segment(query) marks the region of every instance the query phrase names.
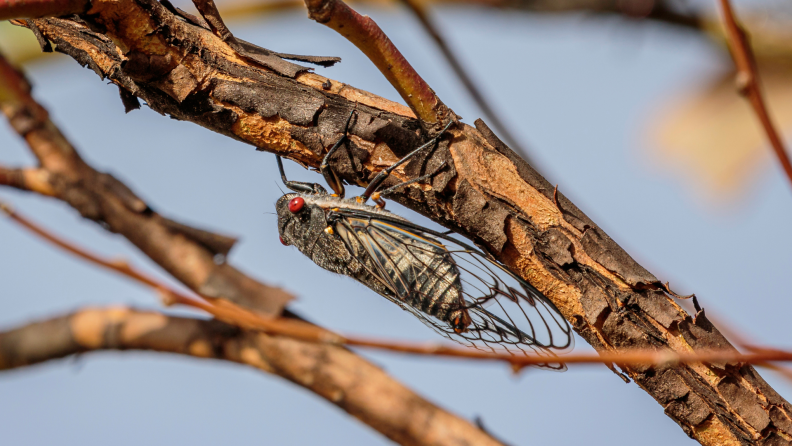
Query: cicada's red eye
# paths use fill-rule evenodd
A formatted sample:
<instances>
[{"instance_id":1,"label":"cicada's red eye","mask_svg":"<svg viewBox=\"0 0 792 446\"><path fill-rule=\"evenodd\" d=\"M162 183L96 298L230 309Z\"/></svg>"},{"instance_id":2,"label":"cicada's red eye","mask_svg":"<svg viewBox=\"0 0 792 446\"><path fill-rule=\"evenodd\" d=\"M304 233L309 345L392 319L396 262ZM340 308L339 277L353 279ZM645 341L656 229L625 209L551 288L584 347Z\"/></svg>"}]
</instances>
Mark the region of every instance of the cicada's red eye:
<instances>
[{"instance_id":1,"label":"cicada's red eye","mask_svg":"<svg viewBox=\"0 0 792 446\"><path fill-rule=\"evenodd\" d=\"M299 212L303 207L305 203L304 199L301 197L295 197L289 202L288 207L290 211L290 212L295 213Z\"/></svg>"},{"instance_id":2,"label":"cicada's red eye","mask_svg":"<svg viewBox=\"0 0 792 446\"><path fill-rule=\"evenodd\" d=\"M279 236L279 239L281 243L285 246L288 246L288 243L284 241L285 240L281 237L283 236Z\"/></svg>"}]
</instances>

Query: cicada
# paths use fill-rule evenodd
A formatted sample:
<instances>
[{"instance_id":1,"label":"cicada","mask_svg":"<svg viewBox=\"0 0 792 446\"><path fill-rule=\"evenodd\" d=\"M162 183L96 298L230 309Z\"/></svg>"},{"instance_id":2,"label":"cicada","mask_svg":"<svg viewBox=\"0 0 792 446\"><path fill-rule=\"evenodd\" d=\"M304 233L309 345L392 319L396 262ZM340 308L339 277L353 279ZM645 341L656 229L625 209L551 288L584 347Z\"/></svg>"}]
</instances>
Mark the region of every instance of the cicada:
<instances>
[{"instance_id":1,"label":"cicada","mask_svg":"<svg viewBox=\"0 0 792 446\"><path fill-rule=\"evenodd\" d=\"M284 194L276 203L280 240L285 245L293 245L322 268L355 279L415 316L439 333L451 339L480 349L507 350L513 353L532 351L549 356L544 368L563 369L552 351L572 348L573 332L554 304L533 286L516 275L490 255L450 235L417 225L385 209L381 196L413 182L421 181L430 175L405 182L379 193L378 188L392 171L422 150L438 142L453 121L437 136L378 174L360 197L345 199L341 179L329 168L328 159L347 139L347 131L327 153L319 169L335 193L331 195L319 184L286 180L281 157L276 157L284 185L295 193ZM376 206L365 204L370 197L376 202Z\"/></svg>"}]
</instances>

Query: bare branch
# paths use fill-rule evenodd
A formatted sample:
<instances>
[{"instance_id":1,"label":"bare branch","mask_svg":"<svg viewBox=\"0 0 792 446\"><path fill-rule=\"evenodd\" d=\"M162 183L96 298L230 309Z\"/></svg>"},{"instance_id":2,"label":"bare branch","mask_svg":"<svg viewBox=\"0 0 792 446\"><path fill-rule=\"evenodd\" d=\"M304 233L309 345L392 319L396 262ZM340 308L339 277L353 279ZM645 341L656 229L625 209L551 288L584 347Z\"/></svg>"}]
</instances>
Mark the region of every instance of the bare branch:
<instances>
[{"instance_id":1,"label":"bare branch","mask_svg":"<svg viewBox=\"0 0 792 446\"><path fill-rule=\"evenodd\" d=\"M247 331L216 321L197 320L123 308L87 308L69 315L35 323L0 334L0 370L23 367L79 353L106 350L147 350L229 361L250 366L282 377L312 391L400 444L421 446L438 445L456 446L469 445L500 445L497 441L470 423L445 411L424 399L393 379L380 369L342 348L309 343Z\"/></svg>"},{"instance_id":2,"label":"bare branch","mask_svg":"<svg viewBox=\"0 0 792 446\"><path fill-rule=\"evenodd\" d=\"M767 136L775 154L787 178L792 186L792 163L782 140L772 121L761 90L759 75L755 59L748 40L748 35L738 23L731 6L729 0L720 0L724 23L729 44L730 52L738 70L736 80L738 91L749 100Z\"/></svg>"},{"instance_id":3,"label":"bare branch","mask_svg":"<svg viewBox=\"0 0 792 446\"><path fill-rule=\"evenodd\" d=\"M187 226L165 218L155 212L125 185L111 175L98 172L83 161L77 152L49 119L48 114L30 95L30 87L22 76L0 55L0 107L16 131L24 138L41 165L40 169L14 172L6 171L5 182L13 186L59 198L78 210L83 217L106 224L111 231L121 234L176 278L198 293L211 297L229 299L245 307L271 314L278 314L292 297L280 289L260 284L226 263L217 264L214 259L219 254L225 256L234 244L234 239Z\"/></svg>"}]
</instances>

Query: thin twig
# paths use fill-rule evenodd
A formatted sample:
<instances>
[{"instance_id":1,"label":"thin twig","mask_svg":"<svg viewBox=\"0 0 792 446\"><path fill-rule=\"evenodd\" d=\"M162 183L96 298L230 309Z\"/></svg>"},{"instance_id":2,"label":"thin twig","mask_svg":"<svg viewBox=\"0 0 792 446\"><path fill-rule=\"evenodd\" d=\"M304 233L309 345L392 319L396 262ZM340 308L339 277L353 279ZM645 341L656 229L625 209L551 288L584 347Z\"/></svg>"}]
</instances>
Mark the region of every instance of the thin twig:
<instances>
[{"instance_id":1,"label":"thin twig","mask_svg":"<svg viewBox=\"0 0 792 446\"><path fill-rule=\"evenodd\" d=\"M731 53L738 71L736 81L740 93L748 98L765 131L776 156L792 186L792 164L782 140L773 123L762 94L756 62L749 43L747 34L738 22L734 14L729 0L719 0L723 14L724 23Z\"/></svg>"},{"instance_id":2,"label":"thin twig","mask_svg":"<svg viewBox=\"0 0 792 446\"><path fill-rule=\"evenodd\" d=\"M124 261L105 259L55 235L40 225L21 215L5 203L0 202L0 210L15 222L47 241L76 256L94 264L114 271L156 290L160 295L165 305L179 304L202 310L225 322L247 329L253 329L290 336L304 340L338 342L334 341L334 337L332 333L309 324L295 320L281 323L273 319L269 319L244 309L230 302L202 295L198 295L209 303L203 302L180 292L133 267L128 263ZM307 332L304 327L315 327Z\"/></svg>"},{"instance_id":3,"label":"thin twig","mask_svg":"<svg viewBox=\"0 0 792 446\"><path fill-rule=\"evenodd\" d=\"M505 142L514 149L530 164L535 167L535 163L530 158L527 151L513 136L494 110L454 53L447 44L422 4L414 0L401 0L414 14L429 35L434 41L450 66L464 87L490 123Z\"/></svg>"},{"instance_id":4,"label":"thin twig","mask_svg":"<svg viewBox=\"0 0 792 446\"><path fill-rule=\"evenodd\" d=\"M153 288L161 294L166 305L181 304L205 311L221 321L247 329L261 331L271 335L279 335L310 342L361 347L416 355L437 356L505 362L511 365L515 372L527 366L557 361L567 364L608 364L612 363L628 365L649 364L671 364L725 361L761 364L771 361L792 361L792 352L769 348L755 347L752 353L742 354L734 350L715 350L684 354L679 354L669 351L640 350L623 353L582 354L566 355L557 358L537 355L517 355L504 351L488 352L433 343L425 344L378 340L342 336L317 326L301 321L282 318L266 318L238 307L226 301L208 298L208 303L190 297L140 272L125 262L110 261L63 240L13 210L0 201L0 208L13 220L46 240L79 257L127 276Z\"/></svg>"}]
</instances>

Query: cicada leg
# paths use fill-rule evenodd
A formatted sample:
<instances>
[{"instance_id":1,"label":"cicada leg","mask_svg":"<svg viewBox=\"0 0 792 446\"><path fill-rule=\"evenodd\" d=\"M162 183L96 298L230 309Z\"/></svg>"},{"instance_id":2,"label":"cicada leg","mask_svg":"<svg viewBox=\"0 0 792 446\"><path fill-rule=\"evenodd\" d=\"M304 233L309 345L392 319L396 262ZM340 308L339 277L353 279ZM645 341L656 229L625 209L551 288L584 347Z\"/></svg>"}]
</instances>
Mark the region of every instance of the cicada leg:
<instances>
[{"instance_id":1,"label":"cicada leg","mask_svg":"<svg viewBox=\"0 0 792 446\"><path fill-rule=\"evenodd\" d=\"M349 126L353 115L355 114L355 110L352 110L349 115L346 121L343 134L327 153L324 158L319 168L327 183L339 198L344 198L345 194L343 183L336 173L329 165L329 159L343 143L349 140L348 133ZM354 167L354 164L350 155L350 162ZM349 150L347 146L347 152L349 156Z\"/></svg>"},{"instance_id":2,"label":"cicada leg","mask_svg":"<svg viewBox=\"0 0 792 446\"><path fill-rule=\"evenodd\" d=\"M316 183L312 183L296 181L287 180L283 167L282 158L278 155L276 155L277 162L280 174L283 182L286 187L294 192L316 194L327 194L326 190L320 185Z\"/></svg>"},{"instance_id":3,"label":"cicada leg","mask_svg":"<svg viewBox=\"0 0 792 446\"><path fill-rule=\"evenodd\" d=\"M434 172L424 175L414 179L403 182L384 190L379 192L375 192L371 195L371 199L376 203L378 208L385 208L385 201L381 197L389 194L402 187L415 183L423 181L430 178L434 176L448 164L444 161Z\"/></svg>"},{"instance_id":4,"label":"cicada leg","mask_svg":"<svg viewBox=\"0 0 792 446\"><path fill-rule=\"evenodd\" d=\"M379 172L377 176L373 179L364 192L358 199L358 202L364 203L375 194L378 188L391 173L391 172L427 147L434 145L452 125L455 121L451 121L446 126L438 135L428 142L414 150L392 165L385 169ZM384 193L381 193L374 199L381 208L385 205L376 200ZM413 183L421 179L416 179L400 184L399 186Z\"/></svg>"},{"instance_id":5,"label":"cicada leg","mask_svg":"<svg viewBox=\"0 0 792 446\"><path fill-rule=\"evenodd\" d=\"M463 307L451 314L450 321L452 326L455 333L460 334L468 331L468 326L472 323L472 319L468 313L466 308Z\"/></svg>"}]
</instances>

